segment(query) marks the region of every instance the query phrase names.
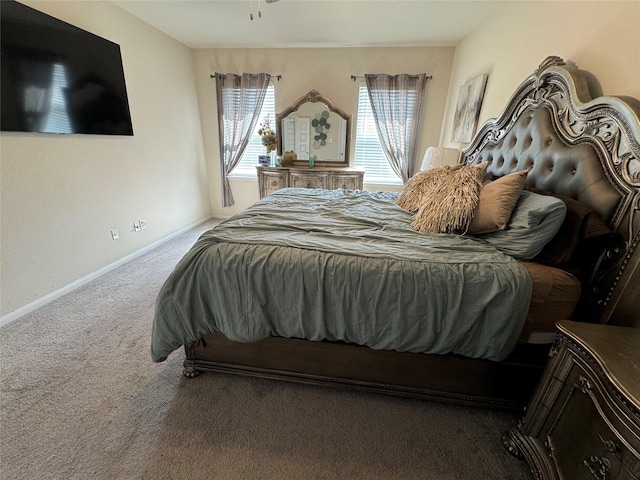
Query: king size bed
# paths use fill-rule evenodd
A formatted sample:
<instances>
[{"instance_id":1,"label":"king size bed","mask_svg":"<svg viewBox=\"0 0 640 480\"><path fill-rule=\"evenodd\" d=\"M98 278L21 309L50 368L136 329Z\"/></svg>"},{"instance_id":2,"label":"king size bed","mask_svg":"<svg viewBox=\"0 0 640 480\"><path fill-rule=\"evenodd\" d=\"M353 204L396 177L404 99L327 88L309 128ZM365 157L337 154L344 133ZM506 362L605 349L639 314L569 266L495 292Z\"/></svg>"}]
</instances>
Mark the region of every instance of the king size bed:
<instances>
[{"instance_id":1,"label":"king size bed","mask_svg":"<svg viewBox=\"0 0 640 480\"><path fill-rule=\"evenodd\" d=\"M445 183L425 171L409 181L401 193L340 190L280 189L202 235L169 276L158 297L151 341L152 360L159 362L178 349L185 347L184 375L194 377L202 370L249 375L485 406L519 408L527 402L544 367L557 319L607 323L630 295L637 299L638 244L640 237L640 101L624 97L603 97L593 76L556 57L549 57L514 93L499 118L486 122L461 156L459 167L437 170L449 180L465 175L474 177L477 187L471 194L473 207L462 228L453 228L447 214L454 210L462 188L451 187L455 197L437 208L441 193L426 199ZM477 226L487 214L493 227ZM434 230L433 221L446 223Z\"/></svg>"}]
</instances>

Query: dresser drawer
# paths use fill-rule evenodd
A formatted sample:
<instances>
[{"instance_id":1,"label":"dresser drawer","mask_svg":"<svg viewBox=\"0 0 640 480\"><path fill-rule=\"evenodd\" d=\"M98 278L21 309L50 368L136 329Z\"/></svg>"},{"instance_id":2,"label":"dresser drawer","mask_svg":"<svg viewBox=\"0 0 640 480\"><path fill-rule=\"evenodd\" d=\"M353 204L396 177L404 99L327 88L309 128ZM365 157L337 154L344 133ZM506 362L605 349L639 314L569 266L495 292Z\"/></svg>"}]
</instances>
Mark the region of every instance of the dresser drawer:
<instances>
[{"instance_id":1,"label":"dresser drawer","mask_svg":"<svg viewBox=\"0 0 640 480\"><path fill-rule=\"evenodd\" d=\"M330 179L330 189L334 190L339 189L344 189L351 190L362 189L362 175L355 174L351 175L332 175Z\"/></svg>"},{"instance_id":2,"label":"dresser drawer","mask_svg":"<svg viewBox=\"0 0 640 480\"><path fill-rule=\"evenodd\" d=\"M557 414L547 435L547 445L557 469L564 480L581 479L599 479L640 480L640 460L636 448L637 439L623 421L624 415L617 411L617 407L609 403L599 384L592 379L586 371L576 365L568 380L569 393ZM579 443L570 439L580 439Z\"/></svg>"},{"instance_id":3,"label":"dresser drawer","mask_svg":"<svg viewBox=\"0 0 640 480\"><path fill-rule=\"evenodd\" d=\"M328 189L328 173L302 172L296 172L290 171L290 186L294 188Z\"/></svg>"},{"instance_id":4,"label":"dresser drawer","mask_svg":"<svg viewBox=\"0 0 640 480\"><path fill-rule=\"evenodd\" d=\"M262 177L261 182L262 186L261 191L261 196L263 197L270 194L279 189L287 187L288 183L288 172L262 172Z\"/></svg>"}]
</instances>

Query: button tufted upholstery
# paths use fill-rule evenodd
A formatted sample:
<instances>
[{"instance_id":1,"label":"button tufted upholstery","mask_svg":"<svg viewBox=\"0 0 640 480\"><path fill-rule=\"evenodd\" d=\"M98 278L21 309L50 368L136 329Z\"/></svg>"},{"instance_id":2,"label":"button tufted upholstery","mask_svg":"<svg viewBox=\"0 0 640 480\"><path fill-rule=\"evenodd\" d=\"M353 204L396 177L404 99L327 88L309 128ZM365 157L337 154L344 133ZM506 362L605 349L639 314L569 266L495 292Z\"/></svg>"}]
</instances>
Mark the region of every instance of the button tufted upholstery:
<instances>
[{"instance_id":1,"label":"button tufted upholstery","mask_svg":"<svg viewBox=\"0 0 640 480\"><path fill-rule=\"evenodd\" d=\"M605 221L610 221L622 197L608 180L594 147L587 143L568 145L555 132L550 111L545 107L525 109L505 135L495 144L487 143L477 157L474 163L489 161L487 172L496 176L503 176L512 172L531 168L526 181L526 186L571 197L587 204L600 214Z\"/></svg>"}]
</instances>

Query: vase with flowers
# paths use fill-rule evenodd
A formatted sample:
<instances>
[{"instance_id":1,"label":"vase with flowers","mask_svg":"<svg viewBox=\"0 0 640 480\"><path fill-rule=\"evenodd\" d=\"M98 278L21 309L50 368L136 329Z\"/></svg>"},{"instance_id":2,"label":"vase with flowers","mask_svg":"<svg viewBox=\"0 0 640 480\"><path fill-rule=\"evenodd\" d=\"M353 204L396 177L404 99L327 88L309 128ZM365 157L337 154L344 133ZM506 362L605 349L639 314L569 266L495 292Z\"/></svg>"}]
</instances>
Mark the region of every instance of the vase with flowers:
<instances>
[{"instance_id":1,"label":"vase with flowers","mask_svg":"<svg viewBox=\"0 0 640 480\"><path fill-rule=\"evenodd\" d=\"M266 150L266 155L269 164L273 164L274 162L271 157L274 155L277 148L277 138L274 131L270 125L270 120L268 115L260 124L260 128L258 130L258 134L261 138L262 143ZM264 158L259 158L260 163L266 162Z\"/></svg>"}]
</instances>

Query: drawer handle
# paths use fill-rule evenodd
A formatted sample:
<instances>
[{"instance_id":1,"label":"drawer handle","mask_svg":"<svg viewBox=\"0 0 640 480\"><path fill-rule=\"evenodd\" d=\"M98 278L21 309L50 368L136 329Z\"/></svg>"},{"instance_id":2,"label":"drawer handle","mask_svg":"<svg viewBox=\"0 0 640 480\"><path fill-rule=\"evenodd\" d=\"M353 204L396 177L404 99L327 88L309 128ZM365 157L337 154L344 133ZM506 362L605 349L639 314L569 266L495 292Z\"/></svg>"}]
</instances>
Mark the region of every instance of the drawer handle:
<instances>
[{"instance_id":1,"label":"drawer handle","mask_svg":"<svg viewBox=\"0 0 640 480\"><path fill-rule=\"evenodd\" d=\"M274 180L272 183L272 186L277 186L278 184L278 182Z\"/></svg>"},{"instance_id":2,"label":"drawer handle","mask_svg":"<svg viewBox=\"0 0 640 480\"><path fill-rule=\"evenodd\" d=\"M608 480L608 473L610 466L610 461L606 458L595 456L590 456L583 462L587 467L589 471L595 479L600 480Z\"/></svg>"}]
</instances>

